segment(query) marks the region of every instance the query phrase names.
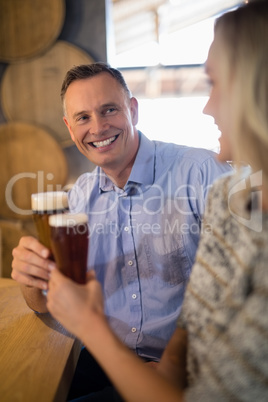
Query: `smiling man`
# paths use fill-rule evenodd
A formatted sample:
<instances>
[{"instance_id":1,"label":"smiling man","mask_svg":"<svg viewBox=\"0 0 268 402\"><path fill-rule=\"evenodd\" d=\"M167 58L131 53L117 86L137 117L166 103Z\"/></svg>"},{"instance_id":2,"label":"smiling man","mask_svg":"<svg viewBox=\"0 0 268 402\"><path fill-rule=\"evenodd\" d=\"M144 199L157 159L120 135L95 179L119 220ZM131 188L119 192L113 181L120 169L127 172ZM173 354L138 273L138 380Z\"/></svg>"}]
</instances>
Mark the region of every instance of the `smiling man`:
<instances>
[{"instance_id":1,"label":"smiling man","mask_svg":"<svg viewBox=\"0 0 268 402\"><path fill-rule=\"evenodd\" d=\"M102 167L104 171L118 187L123 188L126 183L131 171L139 145L139 137L136 126L138 119L138 106L137 101L134 97L130 97L129 91L125 88L120 86L117 80L110 73L104 72L93 77L73 81L66 89L64 84L62 94L64 102L65 115L64 120L69 130L72 139L81 153L85 155L88 159L97 165Z\"/></svg>"},{"instance_id":2,"label":"smiling man","mask_svg":"<svg viewBox=\"0 0 268 402\"><path fill-rule=\"evenodd\" d=\"M62 97L65 123L76 146L96 166L95 171L81 175L69 193L69 204L71 212L84 212L88 214L90 227L88 269L94 271L103 288L105 303L105 313L111 326L124 343L146 362L153 365L158 362L165 347L174 330L180 311L186 286L194 260L200 234L205 201L209 188L217 177L231 170L229 164L220 164L216 161L215 154L207 150L186 147L147 139L136 127L138 120L138 102L131 94L120 72L103 63L95 63L90 65L77 66L68 71L62 86ZM21 283L24 296L29 306L39 312L47 312L46 300L41 291L48 288L47 282L53 263L48 260L48 251L33 237L23 237L14 252L12 277ZM109 401L114 399L113 391L108 380L84 348L80 357L69 398L98 391L91 400Z\"/></svg>"}]
</instances>

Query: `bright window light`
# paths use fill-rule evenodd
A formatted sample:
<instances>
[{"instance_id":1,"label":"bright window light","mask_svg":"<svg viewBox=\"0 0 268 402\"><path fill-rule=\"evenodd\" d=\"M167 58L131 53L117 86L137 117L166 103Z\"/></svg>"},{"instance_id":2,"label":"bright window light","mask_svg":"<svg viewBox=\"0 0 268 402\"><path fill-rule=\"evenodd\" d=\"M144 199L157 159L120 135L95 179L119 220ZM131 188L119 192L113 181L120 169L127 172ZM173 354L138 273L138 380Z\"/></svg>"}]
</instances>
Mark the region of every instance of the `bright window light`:
<instances>
[{"instance_id":1,"label":"bright window light","mask_svg":"<svg viewBox=\"0 0 268 402\"><path fill-rule=\"evenodd\" d=\"M154 98L150 99L142 97L138 98L139 104L139 121L137 127L149 138L153 140L157 140L189 146L195 147L206 148L218 152L219 148L219 144L218 140L220 133L214 123L213 118L203 114L203 109L208 99L207 93L198 94L193 91L192 93L179 93L178 97L170 98ZM155 42L150 42L124 53L117 54L112 64L119 68L151 67L160 65L165 66L180 66L201 65L205 62L214 33L214 22L217 15L183 28L173 33L169 33L164 29L160 30L159 43ZM235 0L230 0L230 6L235 4Z\"/></svg>"},{"instance_id":2,"label":"bright window light","mask_svg":"<svg viewBox=\"0 0 268 402\"><path fill-rule=\"evenodd\" d=\"M160 35L160 42L149 42L126 52L120 53L114 56L114 59L112 64L120 68L125 67L154 66L158 65L160 63L163 65L198 64L202 64L206 59L209 47L213 39L213 29L215 18L214 17L182 29L172 34L164 34Z\"/></svg>"},{"instance_id":3,"label":"bright window light","mask_svg":"<svg viewBox=\"0 0 268 402\"><path fill-rule=\"evenodd\" d=\"M172 34L166 35L162 35L160 38L160 62L164 65L176 65L203 64L207 57L209 47L213 39L213 30L215 18L210 18L178 31Z\"/></svg>"},{"instance_id":4,"label":"bright window light","mask_svg":"<svg viewBox=\"0 0 268 402\"><path fill-rule=\"evenodd\" d=\"M209 97L201 96L199 97L192 97L157 99L138 99L139 103L139 122L137 126L149 139L162 141L195 147L206 148L217 152L219 145L218 139L220 134L211 117L203 114L203 109Z\"/></svg>"}]
</instances>

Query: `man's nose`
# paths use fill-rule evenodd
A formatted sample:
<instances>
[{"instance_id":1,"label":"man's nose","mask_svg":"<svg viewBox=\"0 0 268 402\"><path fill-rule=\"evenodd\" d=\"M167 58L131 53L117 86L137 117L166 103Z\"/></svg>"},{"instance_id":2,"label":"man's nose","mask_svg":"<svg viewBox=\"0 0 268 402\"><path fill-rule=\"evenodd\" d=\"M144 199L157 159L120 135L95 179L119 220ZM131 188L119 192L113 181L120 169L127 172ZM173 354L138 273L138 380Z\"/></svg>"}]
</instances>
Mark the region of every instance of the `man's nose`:
<instances>
[{"instance_id":1,"label":"man's nose","mask_svg":"<svg viewBox=\"0 0 268 402\"><path fill-rule=\"evenodd\" d=\"M99 115L95 114L97 115L92 116L91 121L91 125L90 130L91 134L95 135L99 135L101 134L108 128L108 124L106 118L103 116Z\"/></svg>"}]
</instances>

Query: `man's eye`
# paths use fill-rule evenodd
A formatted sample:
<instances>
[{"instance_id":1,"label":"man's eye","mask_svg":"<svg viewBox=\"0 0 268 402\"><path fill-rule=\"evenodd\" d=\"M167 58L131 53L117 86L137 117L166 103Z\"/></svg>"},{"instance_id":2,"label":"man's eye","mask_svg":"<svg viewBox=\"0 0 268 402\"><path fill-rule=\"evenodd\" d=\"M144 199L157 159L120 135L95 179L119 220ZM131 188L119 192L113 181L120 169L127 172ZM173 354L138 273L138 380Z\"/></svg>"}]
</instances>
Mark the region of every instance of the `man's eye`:
<instances>
[{"instance_id":1,"label":"man's eye","mask_svg":"<svg viewBox=\"0 0 268 402\"><path fill-rule=\"evenodd\" d=\"M116 111L116 108L114 107L112 107L108 109L105 111L105 114L110 114Z\"/></svg>"},{"instance_id":2,"label":"man's eye","mask_svg":"<svg viewBox=\"0 0 268 402\"><path fill-rule=\"evenodd\" d=\"M89 116L84 115L77 118L79 119L76 120L80 121L83 121L89 118L87 117Z\"/></svg>"}]
</instances>

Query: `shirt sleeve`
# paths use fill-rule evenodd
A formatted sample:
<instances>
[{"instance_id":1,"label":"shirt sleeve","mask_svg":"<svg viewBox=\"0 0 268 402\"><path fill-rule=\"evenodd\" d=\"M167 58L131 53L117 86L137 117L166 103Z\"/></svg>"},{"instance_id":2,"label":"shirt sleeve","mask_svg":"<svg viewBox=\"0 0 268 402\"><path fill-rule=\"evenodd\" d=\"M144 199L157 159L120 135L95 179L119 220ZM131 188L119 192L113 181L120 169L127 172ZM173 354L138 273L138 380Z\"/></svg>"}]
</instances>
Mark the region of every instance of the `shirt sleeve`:
<instances>
[{"instance_id":1,"label":"shirt sleeve","mask_svg":"<svg viewBox=\"0 0 268 402\"><path fill-rule=\"evenodd\" d=\"M226 179L218 179L214 181L214 186L209 180L205 182L207 186L204 196L206 196L206 202L205 210L203 215L202 226L204 230L201 230L199 245L203 242L209 241L206 237L211 235L209 230L208 235L205 229L206 225L210 225L214 218L214 210L213 212L215 197L219 197L218 193L221 192L221 183ZM176 324L178 328L187 329L187 313L189 306L191 303L188 298L187 303L183 303L181 311ZM209 172L215 164L215 161L210 157L204 164L204 169L200 175L203 175L206 168ZM224 170L226 177L232 176L233 172L232 168L225 165ZM197 203L202 201L201 194L198 200L197 198ZM194 263L192 270L198 269ZM197 254L200 249L200 245L197 252ZM219 186L220 190L217 190ZM227 169L227 174L225 173ZM231 171L231 174L228 172ZM190 280L191 282L191 275ZM186 292L187 294L187 287ZM218 164L215 165L218 166Z\"/></svg>"},{"instance_id":2,"label":"shirt sleeve","mask_svg":"<svg viewBox=\"0 0 268 402\"><path fill-rule=\"evenodd\" d=\"M213 154L204 161L201 165L199 171L199 181L202 186L204 198L199 200L199 204L197 206L199 216L203 216L206 205L206 200L211 189L215 181L222 177L233 173L233 168L227 163L219 163L216 159L216 155Z\"/></svg>"}]
</instances>

